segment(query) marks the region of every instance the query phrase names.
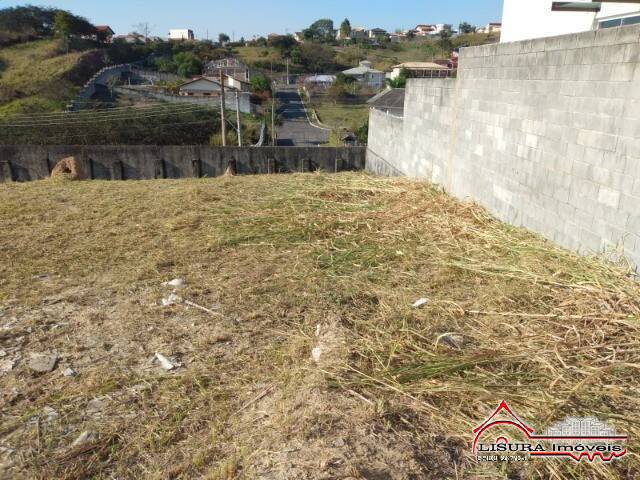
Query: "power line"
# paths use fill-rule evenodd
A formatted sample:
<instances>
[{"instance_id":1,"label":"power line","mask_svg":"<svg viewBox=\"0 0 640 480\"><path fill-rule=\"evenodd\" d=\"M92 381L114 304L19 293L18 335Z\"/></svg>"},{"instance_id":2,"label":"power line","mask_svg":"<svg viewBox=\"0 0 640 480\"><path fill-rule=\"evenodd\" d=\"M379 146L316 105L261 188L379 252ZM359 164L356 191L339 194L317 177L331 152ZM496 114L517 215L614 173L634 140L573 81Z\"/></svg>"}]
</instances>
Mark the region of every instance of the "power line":
<instances>
[{"instance_id":1,"label":"power line","mask_svg":"<svg viewBox=\"0 0 640 480\"><path fill-rule=\"evenodd\" d=\"M26 128L50 126L55 126L64 127L73 126L92 125L98 123L106 123L116 121L120 121L139 120L148 118L161 117L171 115L178 115L186 113L208 113L206 109L202 109L202 107L193 107L179 111L163 112L156 112L144 115L126 115L120 114L92 119L85 119L79 120L73 119L64 122L60 121L54 121L10 124L0 123L1 127L14 128Z\"/></svg>"}]
</instances>

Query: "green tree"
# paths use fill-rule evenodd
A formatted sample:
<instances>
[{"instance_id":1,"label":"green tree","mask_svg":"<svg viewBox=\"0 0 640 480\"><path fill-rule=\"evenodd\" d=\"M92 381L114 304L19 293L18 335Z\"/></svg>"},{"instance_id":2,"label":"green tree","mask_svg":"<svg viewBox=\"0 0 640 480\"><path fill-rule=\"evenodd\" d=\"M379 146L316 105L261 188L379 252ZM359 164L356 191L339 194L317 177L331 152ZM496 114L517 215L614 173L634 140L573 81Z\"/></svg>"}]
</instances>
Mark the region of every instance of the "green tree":
<instances>
[{"instance_id":1,"label":"green tree","mask_svg":"<svg viewBox=\"0 0 640 480\"><path fill-rule=\"evenodd\" d=\"M473 33L476 31L476 27L471 25L467 22L461 22L459 26L459 32L462 34L466 34Z\"/></svg>"},{"instance_id":2,"label":"green tree","mask_svg":"<svg viewBox=\"0 0 640 480\"><path fill-rule=\"evenodd\" d=\"M387 85L392 88L405 88L406 86L407 79L411 77L411 72L407 69L402 69L398 77L391 79L387 79Z\"/></svg>"},{"instance_id":3,"label":"green tree","mask_svg":"<svg viewBox=\"0 0 640 480\"><path fill-rule=\"evenodd\" d=\"M438 41L438 44L442 51L444 55L449 55L452 49L451 34L450 30L445 29L440 32L440 37Z\"/></svg>"},{"instance_id":4,"label":"green tree","mask_svg":"<svg viewBox=\"0 0 640 480\"><path fill-rule=\"evenodd\" d=\"M176 65L176 70L178 75L185 77L190 77L195 75L199 75L202 71L203 66L201 61L196 55L191 52L182 52L177 54L173 58L173 60Z\"/></svg>"},{"instance_id":5,"label":"green tree","mask_svg":"<svg viewBox=\"0 0 640 480\"><path fill-rule=\"evenodd\" d=\"M306 72L311 72L316 73L331 70L335 68L335 52L330 46L308 43L304 43L292 51L292 58L294 62L303 66Z\"/></svg>"},{"instance_id":6,"label":"green tree","mask_svg":"<svg viewBox=\"0 0 640 480\"><path fill-rule=\"evenodd\" d=\"M303 31L303 33L306 39L318 41L330 41L334 40L334 22L330 19L321 19L316 21L307 29Z\"/></svg>"},{"instance_id":7,"label":"green tree","mask_svg":"<svg viewBox=\"0 0 640 480\"><path fill-rule=\"evenodd\" d=\"M279 36L272 39L268 41L268 45L277 49L280 53L282 57L287 58L291 57L291 52L293 48L297 46L297 42L292 35L287 35L285 36Z\"/></svg>"},{"instance_id":8,"label":"green tree","mask_svg":"<svg viewBox=\"0 0 640 480\"><path fill-rule=\"evenodd\" d=\"M251 79L251 85L253 93L261 93L266 92L270 90L270 84L267 78L262 75L254 75Z\"/></svg>"},{"instance_id":9,"label":"green tree","mask_svg":"<svg viewBox=\"0 0 640 480\"><path fill-rule=\"evenodd\" d=\"M349 20L345 19L342 23L340 27L340 32L342 40L343 39L345 39L351 35L351 25Z\"/></svg>"},{"instance_id":10,"label":"green tree","mask_svg":"<svg viewBox=\"0 0 640 480\"><path fill-rule=\"evenodd\" d=\"M220 33L218 37L218 40L221 45L223 45L228 42L230 41L230 37L228 35L224 33Z\"/></svg>"},{"instance_id":11,"label":"green tree","mask_svg":"<svg viewBox=\"0 0 640 480\"><path fill-rule=\"evenodd\" d=\"M54 20L54 34L63 41L68 54L69 48L69 37L71 33L71 19L68 13L64 11L60 10L56 13Z\"/></svg>"}]
</instances>

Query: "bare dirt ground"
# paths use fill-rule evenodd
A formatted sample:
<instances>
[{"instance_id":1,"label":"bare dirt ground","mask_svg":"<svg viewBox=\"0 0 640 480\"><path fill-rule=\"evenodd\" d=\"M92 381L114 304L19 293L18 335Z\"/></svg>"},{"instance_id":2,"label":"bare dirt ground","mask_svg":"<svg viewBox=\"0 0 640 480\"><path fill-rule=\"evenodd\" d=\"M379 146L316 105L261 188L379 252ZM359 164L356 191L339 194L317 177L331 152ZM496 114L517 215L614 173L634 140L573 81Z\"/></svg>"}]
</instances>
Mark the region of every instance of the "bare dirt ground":
<instances>
[{"instance_id":1,"label":"bare dirt ground","mask_svg":"<svg viewBox=\"0 0 640 480\"><path fill-rule=\"evenodd\" d=\"M0 478L297 479L418 479L639 478L640 396L638 392L640 288L625 268L570 254L525 231L496 222L477 206L460 203L422 183L354 174L311 174L172 181L116 182L72 182L59 179L0 187ZM595 416L629 435L629 455L609 465L540 460L509 464L477 463L471 451L472 431L504 400L540 430L567 416ZM186 281L180 288L162 284L177 278ZM428 300L420 309L412 306L421 297ZM165 370L156 353L174 367Z\"/></svg>"}]
</instances>

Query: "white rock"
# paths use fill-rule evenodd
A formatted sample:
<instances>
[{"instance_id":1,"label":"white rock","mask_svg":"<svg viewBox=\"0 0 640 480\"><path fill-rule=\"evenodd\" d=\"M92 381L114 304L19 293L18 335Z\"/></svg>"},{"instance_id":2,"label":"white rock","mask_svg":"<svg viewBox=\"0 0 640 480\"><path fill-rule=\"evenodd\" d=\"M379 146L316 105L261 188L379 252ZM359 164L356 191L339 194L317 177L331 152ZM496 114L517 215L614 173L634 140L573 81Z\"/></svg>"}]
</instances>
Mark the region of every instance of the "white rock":
<instances>
[{"instance_id":1,"label":"white rock","mask_svg":"<svg viewBox=\"0 0 640 480\"><path fill-rule=\"evenodd\" d=\"M182 299L178 296L174 294L170 294L168 298L163 298L162 301L163 306L170 306L182 302Z\"/></svg>"},{"instance_id":2,"label":"white rock","mask_svg":"<svg viewBox=\"0 0 640 480\"><path fill-rule=\"evenodd\" d=\"M71 447L75 447L83 445L97 440L98 438L98 434L94 432L90 431L83 431L76 439L72 444Z\"/></svg>"},{"instance_id":3,"label":"white rock","mask_svg":"<svg viewBox=\"0 0 640 480\"><path fill-rule=\"evenodd\" d=\"M167 282L163 283L164 286L167 286L175 288L181 288L185 286L186 284L185 280L181 278L177 278Z\"/></svg>"},{"instance_id":4,"label":"white rock","mask_svg":"<svg viewBox=\"0 0 640 480\"><path fill-rule=\"evenodd\" d=\"M426 298L419 298L412 306L415 308L420 308L428 303L428 299Z\"/></svg>"},{"instance_id":5,"label":"white rock","mask_svg":"<svg viewBox=\"0 0 640 480\"><path fill-rule=\"evenodd\" d=\"M69 367L63 371L63 376L68 377L73 377L77 376L77 373L73 368Z\"/></svg>"},{"instance_id":6,"label":"white rock","mask_svg":"<svg viewBox=\"0 0 640 480\"><path fill-rule=\"evenodd\" d=\"M315 336L318 337L320 337L321 331L321 326L319 323L316 328Z\"/></svg>"},{"instance_id":7,"label":"white rock","mask_svg":"<svg viewBox=\"0 0 640 480\"><path fill-rule=\"evenodd\" d=\"M5 357L7 354L5 350L1 349L0 350L0 358Z\"/></svg>"},{"instance_id":8,"label":"white rock","mask_svg":"<svg viewBox=\"0 0 640 480\"><path fill-rule=\"evenodd\" d=\"M59 414L56 410L51 407L46 406L43 409L44 420L48 422L55 421L58 417L59 419Z\"/></svg>"},{"instance_id":9,"label":"white rock","mask_svg":"<svg viewBox=\"0 0 640 480\"><path fill-rule=\"evenodd\" d=\"M88 402L87 407L87 414L96 414L100 412L107 406L110 401L110 397L104 396L102 397L96 398Z\"/></svg>"},{"instance_id":10,"label":"white rock","mask_svg":"<svg viewBox=\"0 0 640 480\"><path fill-rule=\"evenodd\" d=\"M59 357L55 354L31 353L28 365L31 370L37 373L47 373L53 371L55 368Z\"/></svg>"},{"instance_id":11,"label":"white rock","mask_svg":"<svg viewBox=\"0 0 640 480\"><path fill-rule=\"evenodd\" d=\"M165 356L161 354L156 352L155 356L159 362L162 368L168 371L174 370L175 369L181 366L180 364L176 363L175 363Z\"/></svg>"},{"instance_id":12,"label":"white rock","mask_svg":"<svg viewBox=\"0 0 640 480\"><path fill-rule=\"evenodd\" d=\"M322 349L321 347L317 347L312 350L312 357L315 362L315 363L319 363L321 358L322 353Z\"/></svg>"},{"instance_id":13,"label":"white rock","mask_svg":"<svg viewBox=\"0 0 640 480\"><path fill-rule=\"evenodd\" d=\"M0 374L9 372L13 369L15 365L15 361L7 359L3 360L0 360Z\"/></svg>"}]
</instances>

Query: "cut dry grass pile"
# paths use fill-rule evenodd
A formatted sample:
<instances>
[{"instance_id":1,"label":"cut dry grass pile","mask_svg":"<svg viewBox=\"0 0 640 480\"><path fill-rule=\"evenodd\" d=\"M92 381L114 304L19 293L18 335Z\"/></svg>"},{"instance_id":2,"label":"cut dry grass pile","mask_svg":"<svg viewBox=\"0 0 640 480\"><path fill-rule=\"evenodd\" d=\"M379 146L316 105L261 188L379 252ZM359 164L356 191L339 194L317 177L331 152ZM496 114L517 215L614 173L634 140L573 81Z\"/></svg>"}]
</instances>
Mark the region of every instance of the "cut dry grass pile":
<instances>
[{"instance_id":1,"label":"cut dry grass pile","mask_svg":"<svg viewBox=\"0 0 640 480\"><path fill-rule=\"evenodd\" d=\"M48 181L0 186L0 345L15 367L0 378L0 472L15 478L370 478L638 478L639 397L638 393L640 289L622 269L568 253L527 232L496 222L479 207L458 202L424 184L355 174L312 174L192 180L109 183ZM628 457L611 465L547 461L477 465L471 454L472 431L504 400L538 431L567 416L596 416L630 435ZM213 311L158 304L170 292L160 284L178 276L188 281L179 295ZM56 351L60 357L56 371L42 375L31 374L27 365L30 352ZM156 351L175 358L185 366L169 374L151 361ZM83 430L98 433L97 438L74 448L71 444ZM318 365L310 359L312 347L323 351ZM422 296L430 300L421 310L410 305ZM79 376L63 377L61 371L71 365Z\"/></svg>"}]
</instances>

